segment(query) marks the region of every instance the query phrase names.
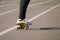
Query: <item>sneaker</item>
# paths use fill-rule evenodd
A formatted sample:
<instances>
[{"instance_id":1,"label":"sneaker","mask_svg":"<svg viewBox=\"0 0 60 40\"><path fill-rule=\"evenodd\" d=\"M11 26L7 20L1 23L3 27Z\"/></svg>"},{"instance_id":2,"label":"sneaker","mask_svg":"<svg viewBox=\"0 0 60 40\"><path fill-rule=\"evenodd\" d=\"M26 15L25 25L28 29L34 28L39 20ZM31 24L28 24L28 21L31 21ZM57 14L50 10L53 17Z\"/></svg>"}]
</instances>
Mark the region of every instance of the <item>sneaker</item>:
<instances>
[{"instance_id":1,"label":"sneaker","mask_svg":"<svg viewBox=\"0 0 60 40\"><path fill-rule=\"evenodd\" d=\"M23 20L26 24L31 25L33 24L26 19Z\"/></svg>"},{"instance_id":2,"label":"sneaker","mask_svg":"<svg viewBox=\"0 0 60 40\"><path fill-rule=\"evenodd\" d=\"M20 25L20 23L25 23L23 20L19 19L18 18L16 25Z\"/></svg>"},{"instance_id":3,"label":"sneaker","mask_svg":"<svg viewBox=\"0 0 60 40\"><path fill-rule=\"evenodd\" d=\"M23 20L19 19L18 18L16 25L20 25L18 24L23 23L30 25L31 25L33 24L26 19Z\"/></svg>"}]
</instances>

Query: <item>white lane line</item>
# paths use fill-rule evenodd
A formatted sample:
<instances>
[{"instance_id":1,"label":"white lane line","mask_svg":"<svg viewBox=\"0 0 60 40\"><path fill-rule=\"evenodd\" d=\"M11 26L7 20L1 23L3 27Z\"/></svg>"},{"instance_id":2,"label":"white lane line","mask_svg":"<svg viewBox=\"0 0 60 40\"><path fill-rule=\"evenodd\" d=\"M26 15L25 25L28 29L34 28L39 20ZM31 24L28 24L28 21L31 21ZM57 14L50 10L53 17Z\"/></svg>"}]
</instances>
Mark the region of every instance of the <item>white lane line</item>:
<instances>
[{"instance_id":1,"label":"white lane line","mask_svg":"<svg viewBox=\"0 0 60 40\"><path fill-rule=\"evenodd\" d=\"M27 21L32 21L45 14L48 12L49 12L54 9L60 6L60 4L59 4L57 5L56 5L45 11L41 13L30 19ZM1 36L15 29L17 27L15 26L12 27L1 32L0 31L0 36Z\"/></svg>"},{"instance_id":2,"label":"white lane line","mask_svg":"<svg viewBox=\"0 0 60 40\"><path fill-rule=\"evenodd\" d=\"M54 0L48 0L50 1L45 1L45 3L47 3L52 1Z\"/></svg>"},{"instance_id":3,"label":"white lane line","mask_svg":"<svg viewBox=\"0 0 60 40\"><path fill-rule=\"evenodd\" d=\"M11 5L13 4L7 4L5 5L1 5L0 7L3 7ZM37 0L35 0L34 1L30 1L33 2ZM13 1L11 2L15 2L17 1Z\"/></svg>"},{"instance_id":4,"label":"white lane line","mask_svg":"<svg viewBox=\"0 0 60 40\"><path fill-rule=\"evenodd\" d=\"M60 6L60 4L57 4L59 5L54 6L51 8L41 13L30 19L27 21L32 21L41 16L54 9Z\"/></svg>"},{"instance_id":5,"label":"white lane line","mask_svg":"<svg viewBox=\"0 0 60 40\"><path fill-rule=\"evenodd\" d=\"M15 9L13 10L1 13L0 14L1 15L2 15L13 12L14 11L18 10L19 9Z\"/></svg>"},{"instance_id":6,"label":"white lane line","mask_svg":"<svg viewBox=\"0 0 60 40\"><path fill-rule=\"evenodd\" d=\"M28 6L32 6L33 5L33 6L42 4L47 3L52 1L54 0L48 0L48 1L37 3L31 5Z\"/></svg>"},{"instance_id":7,"label":"white lane line","mask_svg":"<svg viewBox=\"0 0 60 40\"><path fill-rule=\"evenodd\" d=\"M1 5L0 7L3 7L15 4L17 2L15 1L10 1L14 4L9 3L11 4Z\"/></svg>"},{"instance_id":8,"label":"white lane line","mask_svg":"<svg viewBox=\"0 0 60 40\"><path fill-rule=\"evenodd\" d=\"M13 4L7 4L5 5L1 5L0 7L3 7L11 5Z\"/></svg>"},{"instance_id":9,"label":"white lane line","mask_svg":"<svg viewBox=\"0 0 60 40\"><path fill-rule=\"evenodd\" d=\"M15 9L13 10L8 11L6 12L0 13L0 15L2 15L7 14L18 10L20 9ZM39 5L44 3L42 2L38 3L37 3L29 5L28 7ZM54 0L52 0L52 1L53 1ZM51 1L50 0L50 2L51 2ZM47 2L46 1L46 3L47 3Z\"/></svg>"},{"instance_id":10,"label":"white lane line","mask_svg":"<svg viewBox=\"0 0 60 40\"><path fill-rule=\"evenodd\" d=\"M3 7L8 6L13 4L8 4L0 6L1 7ZM34 1L30 1L33 2L37 0L35 0ZM13 1L11 2L15 2L17 1Z\"/></svg>"},{"instance_id":11,"label":"white lane line","mask_svg":"<svg viewBox=\"0 0 60 40\"><path fill-rule=\"evenodd\" d=\"M29 2L35 2L37 0L32 0Z\"/></svg>"}]
</instances>

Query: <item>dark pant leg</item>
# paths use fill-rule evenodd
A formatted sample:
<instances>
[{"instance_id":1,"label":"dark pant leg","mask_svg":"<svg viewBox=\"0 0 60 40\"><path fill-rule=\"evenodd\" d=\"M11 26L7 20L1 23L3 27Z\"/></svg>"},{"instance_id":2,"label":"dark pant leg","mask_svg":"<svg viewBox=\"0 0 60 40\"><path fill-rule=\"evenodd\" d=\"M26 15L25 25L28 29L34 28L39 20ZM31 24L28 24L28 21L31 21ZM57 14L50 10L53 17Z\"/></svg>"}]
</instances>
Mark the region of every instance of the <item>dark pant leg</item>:
<instances>
[{"instance_id":1,"label":"dark pant leg","mask_svg":"<svg viewBox=\"0 0 60 40\"><path fill-rule=\"evenodd\" d=\"M26 12L28 4L29 4L30 0L21 0L20 3L20 8L19 19L23 20L24 19L26 18Z\"/></svg>"}]
</instances>

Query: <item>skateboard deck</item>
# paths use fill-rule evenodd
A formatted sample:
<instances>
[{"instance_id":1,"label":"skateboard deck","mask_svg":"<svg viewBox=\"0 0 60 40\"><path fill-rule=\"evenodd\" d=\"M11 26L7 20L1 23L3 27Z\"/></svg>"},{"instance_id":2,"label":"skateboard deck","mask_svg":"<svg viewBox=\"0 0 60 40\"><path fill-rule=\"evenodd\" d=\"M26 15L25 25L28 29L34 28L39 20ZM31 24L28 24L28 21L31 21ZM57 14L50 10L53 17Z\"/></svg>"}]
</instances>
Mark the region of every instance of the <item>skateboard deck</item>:
<instances>
[{"instance_id":1,"label":"skateboard deck","mask_svg":"<svg viewBox=\"0 0 60 40\"><path fill-rule=\"evenodd\" d=\"M29 29L29 25L24 23L19 23L15 25L19 25L17 27L17 30L22 29L26 30Z\"/></svg>"}]
</instances>

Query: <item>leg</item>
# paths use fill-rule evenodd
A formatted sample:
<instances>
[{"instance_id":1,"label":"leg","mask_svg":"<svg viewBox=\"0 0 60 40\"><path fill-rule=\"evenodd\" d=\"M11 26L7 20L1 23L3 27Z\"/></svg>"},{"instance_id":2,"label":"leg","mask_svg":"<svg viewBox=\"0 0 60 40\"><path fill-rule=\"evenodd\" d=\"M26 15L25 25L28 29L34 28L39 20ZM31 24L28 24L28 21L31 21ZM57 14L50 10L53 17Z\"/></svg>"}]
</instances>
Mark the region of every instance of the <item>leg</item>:
<instances>
[{"instance_id":1,"label":"leg","mask_svg":"<svg viewBox=\"0 0 60 40\"><path fill-rule=\"evenodd\" d=\"M16 25L20 25L16 28L19 29L24 29L24 25L25 27L25 29L30 26L26 26L29 24L25 21L26 16L26 12L28 5L30 1L31 0L21 0L20 3L20 8L19 19L17 21Z\"/></svg>"},{"instance_id":2,"label":"leg","mask_svg":"<svg viewBox=\"0 0 60 40\"><path fill-rule=\"evenodd\" d=\"M26 12L28 5L30 1L31 0L21 0L20 3L20 8L19 19L20 19L22 20L26 18Z\"/></svg>"}]
</instances>

